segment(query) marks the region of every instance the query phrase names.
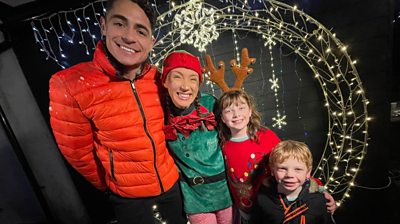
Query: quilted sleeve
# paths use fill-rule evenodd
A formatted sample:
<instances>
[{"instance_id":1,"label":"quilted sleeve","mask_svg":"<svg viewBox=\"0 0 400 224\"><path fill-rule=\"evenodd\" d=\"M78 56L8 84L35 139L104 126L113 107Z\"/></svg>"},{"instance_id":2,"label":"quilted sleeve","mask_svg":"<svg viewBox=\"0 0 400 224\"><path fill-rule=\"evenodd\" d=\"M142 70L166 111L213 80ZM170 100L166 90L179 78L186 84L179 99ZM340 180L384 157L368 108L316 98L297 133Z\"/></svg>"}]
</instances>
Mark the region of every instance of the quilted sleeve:
<instances>
[{"instance_id":1,"label":"quilted sleeve","mask_svg":"<svg viewBox=\"0 0 400 224\"><path fill-rule=\"evenodd\" d=\"M83 115L77 102L68 89L62 77L55 75L50 80L49 87L50 105L49 109L50 117L50 122L55 139L61 152L66 159L72 166L75 169L97 188L104 191L106 189L104 169L94 150L93 135L90 121Z\"/></svg>"}]
</instances>

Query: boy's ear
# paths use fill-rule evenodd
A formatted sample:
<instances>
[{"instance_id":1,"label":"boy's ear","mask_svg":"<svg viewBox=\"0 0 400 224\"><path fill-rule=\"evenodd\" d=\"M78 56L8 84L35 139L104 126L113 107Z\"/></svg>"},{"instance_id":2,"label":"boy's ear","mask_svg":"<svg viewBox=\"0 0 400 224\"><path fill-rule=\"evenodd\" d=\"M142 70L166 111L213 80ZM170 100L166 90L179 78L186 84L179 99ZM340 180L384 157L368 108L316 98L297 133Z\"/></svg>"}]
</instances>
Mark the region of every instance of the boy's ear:
<instances>
[{"instance_id":1,"label":"boy's ear","mask_svg":"<svg viewBox=\"0 0 400 224\"><path fill-rule=\"evenodd\" d=\"M311 176L311 169L309 169L306 175L307 178L310 178Z\"/></svg>"}]
</instances>

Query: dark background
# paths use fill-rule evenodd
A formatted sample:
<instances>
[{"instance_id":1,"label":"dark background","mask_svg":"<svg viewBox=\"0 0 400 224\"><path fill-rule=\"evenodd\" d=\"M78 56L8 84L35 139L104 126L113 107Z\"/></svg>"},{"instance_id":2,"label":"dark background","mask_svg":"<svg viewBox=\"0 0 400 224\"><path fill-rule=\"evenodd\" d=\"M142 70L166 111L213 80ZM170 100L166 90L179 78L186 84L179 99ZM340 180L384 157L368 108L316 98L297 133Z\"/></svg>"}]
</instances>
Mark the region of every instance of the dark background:
<instances>
[{"instance_id":1,"label":"dark background","mask_svg":"<svg viewBox=\"0 0 400 224\"><path fill-rule=\"evenodd\" d=\"M353 57L358 59L357 69L369 100L368 113L373 119L369 124L369 133L370 137L368 151L356 180L356 185L351 192L351 196L335 213L336 222L340 224L353 223L399 223L400 177L400 148L398 142L400 134L400 122L390 122L390 102L400 101L399 35L400 27L399 11L400 5L399 0L338 0L334 1L324 0L306 0L302 1L283 1L291 5L295 4L327 27L332 28L342 42L350 46L348 50ZM5 35L5 40L0 46L1 52L11 48L14 52L44 119L48 123L48 81L50 76L61 69L53 60L45 60L44 54L39 49L34 40L29 20L23 21L42 13L83 6L85 1L36 1L15 7L8 7L4 4L0 4L0 17L3 23L0 27ZM2 177L7 177L8 188L12 188L14 183L30 186L34 196L33 199L20 198L13 195L6 195L1 190L0 195L0 223L60 223L56 220L67 220L67 217L55 217L41 193L42 184L35 179L35 171L24 158L23 147L18 149L18 138L15 143L9 135L1 134L0 136L7 136L4 141L11 147L0 147L12 149L6 154L12 157L13 152L18 159L0 165ZM321 133L326 133L326 125L317 84L306 77L308 69L300 64L298 70L303 79L302 94L307 108L302 108L302 122L298 124L296 119L290 121L291 127L281 130L274 129L281 138L293 138L305 141L311 145L320 145L324 140ZM78 174L66 164L65 164L92 223L107 223L113 216L104 194L94 189ZM245 86L246 90L255 96L263 115L268 115L271 110L273 102L267 97L270 92L256 87L261 78L251 76ZM24 222L14 222L10 215L20 216L20 211L8 212L9 208L1 202L4 198L10 198L15 203L23 204L17 208L29 207L32 212L27 214ZM230 54L232 46L221 44L213 46L215 58L222 58ZM10 165L23 167L22 177L9 175ZM287 98L296 101L296 88L287 84ZM295 57L288 57L283 60L289 71L294 65ZM260 54L249 40L248 45L251 53ZM222 40L231 43L231 37L222 35ZM288 113L296 108L287 106ZM265 123L270 126L270 121L264 118ZM29 215L36 218L29 221ZM1 73L1 76L13 75ZM8 128L4 128L4 133L8 132ZM21 192L13 192L17 195Z\"/></svg>"}]
</instances>

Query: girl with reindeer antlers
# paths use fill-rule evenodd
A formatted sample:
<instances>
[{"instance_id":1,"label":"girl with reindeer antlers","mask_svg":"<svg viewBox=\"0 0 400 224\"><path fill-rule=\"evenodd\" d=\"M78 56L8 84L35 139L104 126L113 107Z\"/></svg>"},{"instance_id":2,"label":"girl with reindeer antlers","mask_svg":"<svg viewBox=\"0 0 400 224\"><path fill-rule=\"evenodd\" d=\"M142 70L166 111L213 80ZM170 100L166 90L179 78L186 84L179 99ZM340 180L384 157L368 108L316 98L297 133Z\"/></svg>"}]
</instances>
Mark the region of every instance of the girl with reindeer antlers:
<instances>
[{"instance_id":1,"label":"girl with reindeer antlers","mask_svg":"<svg viewBox=\"0 0 400 224\"><path fill-rule=\"evenodd\" d=\"M248 49L242 48L241 63L238 67L235 59L231 61L232 70L236 77L234 87L230 90L224 79L224 62L219 62L220 68L216 69L208 55L206 57L207 66L205 70L211 73L210 80L219 85L224 92L218 101L219 115L219 132L220 142L225 160L229 185L234 201L234 224L249 224L254 222L252 215L252 210L256 202L256 196L259 188L266 177L270 175L266 165L268 155L280 141L277 135L271 130L261 124L261 118L259 113L256 109L255 102L251 96L241 89L242 84L246 77L254 71L247 66L255 62L255 58L249 58L248 53ZM329 201L327 204L329 210L333 213L335 206L335 202L332 196L326 193L325 196ZM318 190L318 180L312 179L314 190Z\"/></svg>"},{"instance_id":2,"label":"girl with reindeer antlers","mask_svg":"<svg viewBox=\"0 0 400 224\"><path fill-rule=\"evenodd\" d=\"M219 130L219 135L225 160L229 185L234 201L234 224L247 223L252 223L251 219L251 215L256 193L259 186L263 178L268 175L264 170L265 161L264 159L280 141L277 135L272 131L261 125L261 117L256 109L254 100L244 91L240 89L246 77L253 72L254 69L247 67L255 62L255 58L248 57L248 51L245 47L242 51L240 67L235 59L231 61L232 70L236 78L233 88L230 89L224 80L224 75L225 67L223 62L219 62L220 69L215 68L209 56L206 56L207 67L204 69L210 73L210 80L219 85L224 93L220 97L218 106L220 115Z\"/></svg>"}]
</instances>

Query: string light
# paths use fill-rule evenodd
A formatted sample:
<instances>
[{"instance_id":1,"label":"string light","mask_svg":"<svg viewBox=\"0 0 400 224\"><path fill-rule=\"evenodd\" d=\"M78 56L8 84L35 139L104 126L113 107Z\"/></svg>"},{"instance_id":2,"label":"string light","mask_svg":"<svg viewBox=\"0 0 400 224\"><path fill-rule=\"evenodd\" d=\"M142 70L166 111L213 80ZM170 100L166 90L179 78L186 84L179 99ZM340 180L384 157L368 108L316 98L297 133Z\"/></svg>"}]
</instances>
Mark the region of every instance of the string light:
<instances>
[{"instance_id":1,"label":"string light","mask_svg":"<svg viewBox=\"0 0 400 224\"><path fill-rule=\"evenodd\" d=\"M329 30L316 20L302 11L297 5L293 7L277 1L271 0L267 1L253 0L253 4L257 1L257 9L252 9L249 1L222 0L205 2L201 0L183 1L170 1L169 8L161 7L153 0L153 5L158 15L156 24L155 35L157 41L151 53L151 61L158 66L165 55L172 51L183 43L192 45L204 54L223 32L231 32L235 35L241 32L252 33L263 37L265 48L273 47L275 43L279 43L289 49L311 69L311 75L320 86L323 98L322 104L326 110L328 120L327 124L326 143L320 160L313 175L323 181L327 190L333 195L339 205L349 198L351 190L355 185L357 173L361 171L361 165L366 153L368 138L368 124L372 118L368 116L366 94L355 66L359 61L351 58L347 51L350 47L344 44ZM63 68L68 67L69 55L65 50L73 45L82 46L85 53L93 53L96 36L101 36L98 19L105 11L103 0L90 3L84 7L69 11L62 11L46 17L36 18L31 20L32 31L37 44L48 59L52 59ZM276 96L276 113L274 124L282 127L285 123L286 115L282 113L277 95ZM275 94L279 93L279 80L273 68L270 82ZM274 68L273 61L271 55L271 67Z\"/></svg>"},{"instance_id":2,"label":"string light","mask_svg":"<svg viewBox=\"0 0 400 224\"><path fill-rule=\"evenodd\" d=\"M270 57L270 60L271 64L270 65L272 73L272 77L268 80L271 84L271 88L274 92L274 94L276 105L276 114L272 119L273 123L272 126L275 127L277 126L280 129L285 125L287 124L286 119L286 115L281 115L279 99L278 95L279 85L279 79L280 78L276 77L274 64L274 60L272 50L272 48L276 43L273 39L274 34L269 31L271 30L267 30L267 36L263 35L263 38L267 39L267 40L264 45L264 46L268 46L269 53Z\"/></svg>"},{"instance_id":3,"label":"string light","mask_svg":"<svg viewBox=\"0 0 400 224\"><path fill-rule=\"evenodd\" d=\"M71 44L77 44L84 47L84 54L89 56L94 51L99 35L101 37L99 25L99 17L105 12L104 1L95 1L75 10L63 11L58 12L46 17L37 17L31 20L31 27L37 44L42 48L39 49L47 55L46 60L50 59L54 60L57 64L63 68L69 67L69 57L68 52L64 49L69 49Z\"/></svg>"},{"instance_id":4,"label":"string light","mask_svg":"<svg viewBox=\"0 0 400 224\"><path fill-rule=\"evenodd\" d=\"M155 203L152 207L155 220L158 224L167 224L167 222L163 220L158 208L158 207Z\"/></svg>"}]
</instances>

